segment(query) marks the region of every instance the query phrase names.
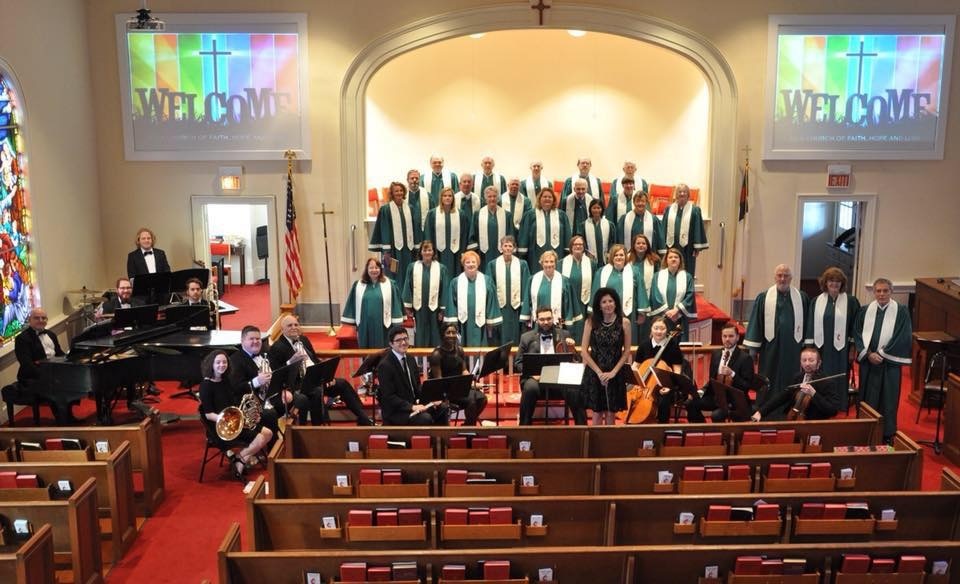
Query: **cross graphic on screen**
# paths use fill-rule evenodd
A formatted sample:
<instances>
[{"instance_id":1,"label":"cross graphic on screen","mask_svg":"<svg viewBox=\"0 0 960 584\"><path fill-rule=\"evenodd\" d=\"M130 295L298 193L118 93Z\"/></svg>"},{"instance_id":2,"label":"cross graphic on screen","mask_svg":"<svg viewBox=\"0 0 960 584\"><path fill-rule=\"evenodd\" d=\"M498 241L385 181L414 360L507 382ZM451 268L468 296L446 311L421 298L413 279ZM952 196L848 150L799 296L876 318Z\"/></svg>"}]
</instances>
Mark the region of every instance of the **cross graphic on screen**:
<instances>
[{"instance_id":1,"label":"cross graphic on screen","mask_svg":"<svg viewBox=\"0 0 960 584\"><path fill-rule=\"evenodd\" d=\"M233 54L232 51L217 51L217 41L214 37L212 40L212 50L208 51L199 51L200 56L211 56L213 59L213 82L214 92L219 92L218 81L218 69L217 56L223 55L224 56Z\"/></svg>"},{"instance_id":2,"label":"cross graphic on screen","mask_svg":"<svg viewBox=\"0 0 960 584\"><path fill-rule=\"evenodd\" d=\"M858 70L857 93L861 94L861 87L863 71L863 65L864 57L874 57L880 55L877 53L868 53L864 52L864 41L861 37L859 51L855 53L847 53L846 57L858 57Z\"/></svg>"}]
</instances>

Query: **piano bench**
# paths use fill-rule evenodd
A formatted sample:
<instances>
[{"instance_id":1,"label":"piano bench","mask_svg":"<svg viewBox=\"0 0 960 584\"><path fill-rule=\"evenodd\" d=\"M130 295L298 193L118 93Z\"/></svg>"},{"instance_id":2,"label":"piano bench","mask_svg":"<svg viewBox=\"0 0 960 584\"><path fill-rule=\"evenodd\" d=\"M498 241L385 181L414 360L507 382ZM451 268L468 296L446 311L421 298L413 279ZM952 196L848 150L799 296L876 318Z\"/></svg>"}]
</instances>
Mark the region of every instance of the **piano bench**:
<instances>
[{"instance_id":1,"label":"piano bench","mask_svg":"<svg viewBox=\"0 0 960 584\"><path fill-rule=\"evenodd\" d=\"M17 383L9 384L0 389L0 396L5 404L7 412L9 425L11 427L15 426L14 406L19 405L32 407L33 419L34 426L40 425L40 418L39 411L41 403L46 403L42 399L33 392L22 387Z\"/></svg>"}]
</instances>

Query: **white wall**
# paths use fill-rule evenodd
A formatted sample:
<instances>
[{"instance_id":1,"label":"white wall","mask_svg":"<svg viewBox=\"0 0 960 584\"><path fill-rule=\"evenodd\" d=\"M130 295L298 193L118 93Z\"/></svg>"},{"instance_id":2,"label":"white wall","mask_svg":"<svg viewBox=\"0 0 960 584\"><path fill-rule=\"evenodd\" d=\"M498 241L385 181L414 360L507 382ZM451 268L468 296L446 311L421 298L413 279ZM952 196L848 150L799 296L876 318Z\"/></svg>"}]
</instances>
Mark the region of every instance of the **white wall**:
<instances>
[{"instance_id":1,"label":"white wall","mask_svg":"<svg viewBox=\"0 0 960 584\"><path fill-rule=\"evenodd\" d=\"M232 284L240 284L239 269L245 270L245 277L248 284L256 282L263 274L263 262L256 259L255 235L257 226L267 224L267 205L215 204L206 205L208 233L210 237L221 236L230 241L237 240L243 240L245 247L245 265L240 267L240 258L236 255L232 256L233 275Z\"/></svg>"}]
</instances>

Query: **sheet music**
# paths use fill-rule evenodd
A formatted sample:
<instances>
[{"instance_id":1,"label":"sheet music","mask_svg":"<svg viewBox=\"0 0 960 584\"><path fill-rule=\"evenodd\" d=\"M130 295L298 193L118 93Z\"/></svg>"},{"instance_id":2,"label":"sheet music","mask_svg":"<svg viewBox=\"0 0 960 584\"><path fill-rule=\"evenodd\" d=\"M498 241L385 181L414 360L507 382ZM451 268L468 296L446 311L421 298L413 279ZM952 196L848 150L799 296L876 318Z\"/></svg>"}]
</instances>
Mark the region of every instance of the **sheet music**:
<instances>
[{"instance_id":1,"label":"sheet music","mask_svg":"<svg viewBox=\"0 0 960 584\"><path fill-rule=\"evenodd\" d=\"M564 362L559 364L559 371L557 383L563 385L580 385L582 382L585 369L585 365L581 363Z\"/></svg>"}]
</instances>

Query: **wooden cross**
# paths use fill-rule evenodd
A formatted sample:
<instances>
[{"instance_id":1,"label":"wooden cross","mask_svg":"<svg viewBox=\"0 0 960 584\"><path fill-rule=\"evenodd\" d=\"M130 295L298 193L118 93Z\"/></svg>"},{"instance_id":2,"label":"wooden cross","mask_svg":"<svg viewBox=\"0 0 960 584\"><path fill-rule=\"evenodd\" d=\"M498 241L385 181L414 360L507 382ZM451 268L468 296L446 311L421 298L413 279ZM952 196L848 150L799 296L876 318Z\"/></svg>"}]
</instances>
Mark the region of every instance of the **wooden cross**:
<instances>
[{"instance_id":1,"label":"wooden cross","mask_svg":"<svg viewBox=\"0 0 960 584\"><path fill-rule=\"evenodd\" d=\"M543 26L544 10L552 8L550 5L546 4L544 0L538 0L537 4L531 4L531 9L539 11L539 26Z\"/></svg>"}]
</instances>

